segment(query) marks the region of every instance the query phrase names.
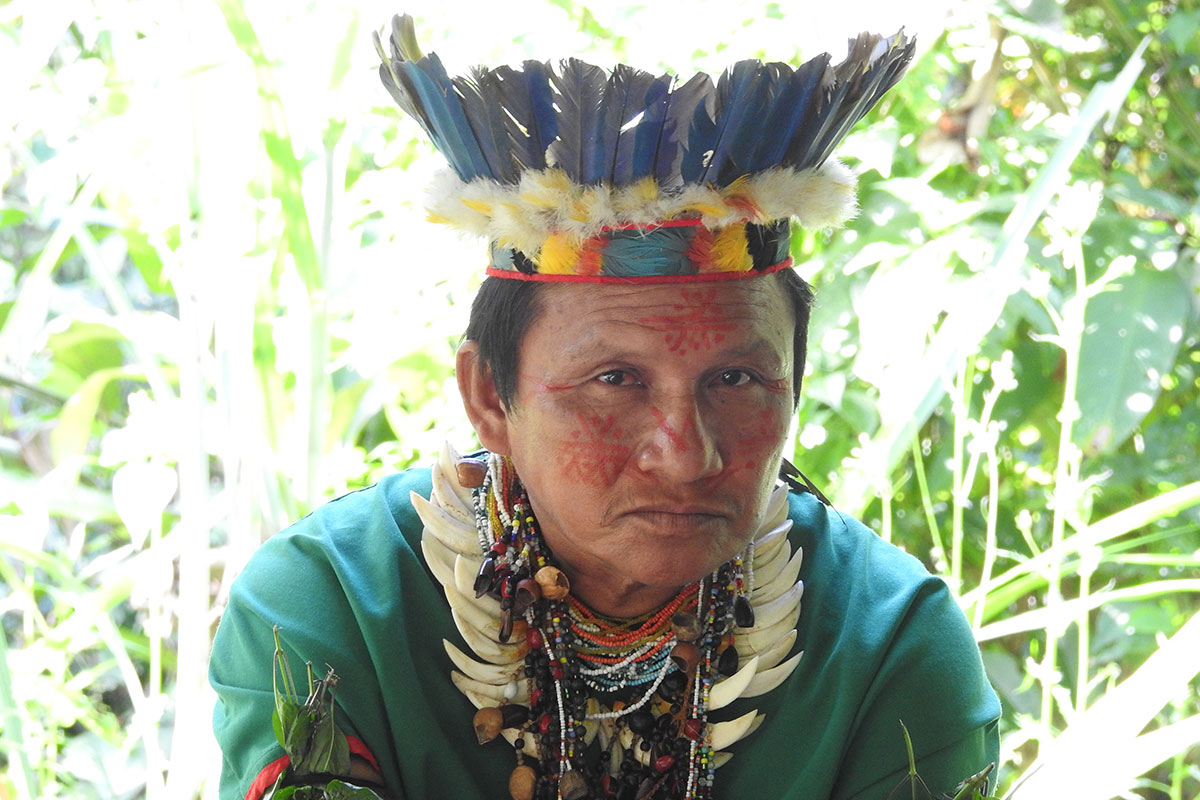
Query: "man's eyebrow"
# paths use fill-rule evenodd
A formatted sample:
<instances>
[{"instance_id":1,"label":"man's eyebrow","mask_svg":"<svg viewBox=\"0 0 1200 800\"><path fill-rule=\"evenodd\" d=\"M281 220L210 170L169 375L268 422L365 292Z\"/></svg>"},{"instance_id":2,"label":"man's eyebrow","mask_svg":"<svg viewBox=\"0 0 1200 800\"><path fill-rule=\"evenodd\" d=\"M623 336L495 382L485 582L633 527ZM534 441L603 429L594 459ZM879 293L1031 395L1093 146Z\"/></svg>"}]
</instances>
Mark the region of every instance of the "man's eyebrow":
<instances>
[{"instance_id":1,"label":"man's eyebrow","mask_svg":"<svg viewBox=\"0 0 1200 800\"><path fill-rule=\"evenodd\" d=\"M675 355L674 353L652 353L642 350L631 351L621 343L597 336L589 336L586 340L569 344L564 347L559 356L562 361L628 361L643 360L650 356L658 358ZM783 350L765 336L759 335L739 346L722 351L722 359L733 361L751 358L758 359L766 358L773 362L778 361L778 368L787 369L791 364Z\"/></svg>"}]
</instances>

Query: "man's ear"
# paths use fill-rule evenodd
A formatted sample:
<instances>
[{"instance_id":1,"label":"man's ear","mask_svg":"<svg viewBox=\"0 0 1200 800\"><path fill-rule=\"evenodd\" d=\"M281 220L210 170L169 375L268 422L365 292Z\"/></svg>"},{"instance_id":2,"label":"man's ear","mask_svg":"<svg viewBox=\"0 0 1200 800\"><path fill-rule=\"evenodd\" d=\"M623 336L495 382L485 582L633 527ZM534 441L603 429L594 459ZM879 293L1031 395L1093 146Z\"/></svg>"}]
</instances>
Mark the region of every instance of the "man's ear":
<instances>
[{"instance_id":1,"label":"man's ear","mask_svg":"<svg viewBox=\"0 0 1200 800\"><path fill-rule=\"evenodd\" d=\"M480 358L477 341L469 340L461 345L456 354L456 378L467 415L475 430L482 445L491 452L503 455L510 455L508 431L508 414L497 393L491 372Z\"/></svg>"}]
</instances>

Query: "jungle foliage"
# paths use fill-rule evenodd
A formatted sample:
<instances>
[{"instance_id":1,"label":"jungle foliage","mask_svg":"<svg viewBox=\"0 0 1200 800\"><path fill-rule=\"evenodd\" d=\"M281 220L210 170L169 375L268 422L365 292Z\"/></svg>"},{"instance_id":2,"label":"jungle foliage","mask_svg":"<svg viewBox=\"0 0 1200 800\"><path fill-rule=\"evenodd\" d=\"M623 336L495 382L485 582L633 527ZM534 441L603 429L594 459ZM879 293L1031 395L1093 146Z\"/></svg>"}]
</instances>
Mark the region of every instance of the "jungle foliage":
<instances>
[{"instance_id":1,"label":"jungle foliage","mask_svg":"<svg viewBox=\"0 0 1200 800\"><path fill-rule=\"evenodd\" d=\"M0 3L0 624L0 798L214 797L217 764L205 675L208 646L232 579L259 542L321 502L436 454L444 439L471 443L452 381L452 359L484 250L422 222L421 191L438 159L377 84L368 34L399 9L377 3L271 3L82 1ZM920 32L919 61L839 151L861 173L860 216L841 232L795 232L793 255L818 292L793 460L835 503L922 559L957 590L1005 709L997 797L1180 798L1200 796L1200 535L1200 7L1195 0L1000 1L957 5ZM683 72L753 55L799 62L792 33L810 26L808 3L694 3L704 25L673 38L646 33L680 18L661 4L604 7L567 0L522 0L519 13L414 8L423 39L463 65L559 53ZM851 2L839 36L864 26Z\"/></svg>"}]
</instances>

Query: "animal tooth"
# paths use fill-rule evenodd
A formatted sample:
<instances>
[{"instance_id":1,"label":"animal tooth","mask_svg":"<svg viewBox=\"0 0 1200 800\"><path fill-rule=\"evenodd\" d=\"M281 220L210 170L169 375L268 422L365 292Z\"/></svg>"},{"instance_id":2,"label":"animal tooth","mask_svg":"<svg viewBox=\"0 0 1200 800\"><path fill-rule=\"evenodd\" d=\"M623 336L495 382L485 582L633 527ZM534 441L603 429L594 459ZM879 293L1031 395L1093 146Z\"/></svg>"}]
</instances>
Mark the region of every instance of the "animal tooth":
<instances>
[{"instance_id":1,"label":"animal tooth","mask_svg":"<svg viewBox=\"0 0 1200 800\"><path fill-rule=\"evenodd\" d=\"M782 638L758 654L759 661L757 671L763 672L779 664L790 651L798 636L794 628Z\"/></svg>"},{"instance_id":2,"label":"animal tooth","mask_svg":"<svg viewBox=\"0 0 1200 800\"><path fill-rule=\"evenodd\" d=\"M784 521L770 529L755 540L756 558L761 558L764 562L775 555L777 548L785 542L792 523L790 519L785 519Z\"/></svg>"},{"instance_id":3,"label":"animal tooth","mask_svg":"<svg viewBox=\"0 0 1200 800\"><path fill-rule=\"evenodd\" d=\"M501 613L498 601L486 595L478 598L460 593L452 586L446 586L445 591L447 600L452 608L457 610L479 631L501 645L499 637L500 631L500 619Z\"/></svg>"},{"instance_id":4,"label":"animal tooth","mask_svg":"<svg viewBox=\"0 0 1200 800\"><path fill-rule=\"evenodd\" d=\"M770 627L778 621L786 617L792 620L791 624L795 624L796 615L794 613L799 606L804 589L804 582L797 582L786 591L775 599L767 603L754 606L756 627Z\"/></svg>"},{"instance_id":5,"label":"animal tooth","mask_svg":"<svg viewBox=\"0 0 1200 800\"><path fill-rule=\"evenodd\" d=\"M716 752L713 757L713 768L718 769L725 765L733 756L733 754L728 752Z\"/></svg>"},{"instance_id":6,"label":"animal tooth","mask_svg":"<svg viewBox=\"0 0 1200 800\"><path fill-rule=\"evenodd\" d=\"M499 705L508 702L504 696L505 692L505 686L497 686L477 681L454 669L451 673L452 682L464 695L475 696L486 699L490 705ZM528 692L519 690L514 702L522 705L527 704L529 699Z\"/></svg>"},{"instance_id":7,"label":"animal tooth","mask_svg":"<svg viewBox=\"0 0 1200 800\"><path fill-rule=\"evenodd\" d=\"M519 680L523 675L523 664L504 666L487 663L482 663L471 658L447 640L443 640L444 649L456 667L469 677L483 683L504 687L515 679Z\"/></svg>"},{"instance_id":8,"label":"animal tooth","mask_svg":"<svg viewBox=\"0 0 1200 800\"><path fill-rule=\"evenodd\" d=\"M483 562L482 558L465 556L458 554L454 558L453 573L453 584L458 592L467 597L474 597L475 593L474 584ZM499 616L499 610L497 605L496 615Z\"/></svg>"},{"instance_id":9,"label":"animal tooth","mask_svg":"<svg viewBox=\"0 0 1200 800\"><path fill-rule=\"evenodd\" d=\"M494 664L502 665L514 663L523 658L520 649L515 645L504 645L488 639L485 635L468 623L458 609L452 608L451 613L457 627L467 644L475 653L479 657Z\"/></svg>"},{"instance_id":10,"label":"animal tooth","mask_svg":"<svg viewBox=\"0 0 1200 800\"><path fill-rule=\"evenodd\" d=\"M768 555L764 554L760 557L757 552L754 561L754 576L755 586L764 586L770 584L779 574L791 558L791 549L789 544L785 543Z\"/></svg>"},{"instance_id":11,"label":"animal tooth","mask_svg":"<svg viewBox=\"0 0 1200 800\"><path fill-rule=\"evenodd\" d=\"M429 536L421 538L421 549L426 563L436 579L444 587L454 585L454 562L455 554L437 539Z\"/></svg>"},{"instance_id":12,"label":"animal tooth","mask_svg":"<svg viewBox=\"0 0 1200 800\"><path fill-rule=\"evenodd\" d=\"M457 478L457 464L461 458L461 455L448 440L444 445L440 455L438 464L447 480L447 485L452 488L462 506L470 511L474 509L474 502L472 490L459 484Z\"/></svg>"},{"instance_id":13,"label":"animal tooth","mask_svg":"<svg viewBox=\"0 0 1200 800\"><path fill-rule=\"evenodd\" d=\"M751 591L750 600L756 609L761 605L769 602L777 597L796 582L803 559L803 548L798 548L778 574L768 581L758 581L756 574L755 588Z\"/></svg>"},{"instance_id":14,"label":"animal tooth","mask_svg":"<svg viewBox=\"0 0 1200 800\"><path fill-rule=\"evenodd\" d=\"M431 471L432 490L430 500L463 524L473 527L474 523L474 514L473 507L462 503L454 488L457 484L456 480L451 480L438 464L435 464Z\"/></svg>"},{"instance_id":15,"label":"animal tooth","mask_svg":"<svg viewBox=\"0 0 1200 800\"><path fill-rule=\"evenodd\" d=\"M726 706L741 695L752 679L757 671L758 661L757 656L746 660L739 670L733 675L714 684L709 692L709 710L717 710Z\"/></svg>"},{"instance_id":16,"label":"animal tooth","mask_svg":"<svg viewBox=\"0 0 1200 800\"><path fill-rule=\"evenodd\" d=\"M789 620L786 616L768 627L756 626L750 629L734 629L734 644L739 653L746 652L760 653L768 649L786 635L790 629L794 628L798 617L798 612L797 617Z\"/></svg>"},{"instance_id":17,"label":"animal tooth","mask_svg":"<svg viewBox=\"0 0 1200 800\"><path fill-rule=\"evenodd\" d=\"M722 750L744 737L754 723L757 712L751 711L746 714L735 719L711 724L709 731L711 747L715 750Z\"/></svg>"},{"instance_id":18,"label":"animal tooth","mask_svg":"<svg viewBox=\"0 0 1200 800\"><path fill-rule=\"evenodd\" d=\"M463 555L476 556L480 554L480 548L478 538L473 527L456 519L441 508L415 492L410 492L411 503L424 524L426 533L436 537L452 550Z\"/></svg>"},{"instance_id":19,"label":"animal tooth","mask_svg":"<svg viewBox=\"0 0 1200 800\"><path fill-rule=\"evenodd\" d=\"M796 655L777 666L757 674L751 681L742 696L747 698L760 696L774 689L790 676L802 658L804 651L800 651Z\"/></svg>"},{"instance_id":20,"label":"animal tooth","mask_svg":"<svg viewBox=\"0 0 1200 800\"><path fill-rule=\"evenodd\" d=\"M788 499L789 490L786 484L780 483L774 488L768 501L764 516L764 520L774 523L781 521L787 517Z\"/></svg>"}]
</instances>

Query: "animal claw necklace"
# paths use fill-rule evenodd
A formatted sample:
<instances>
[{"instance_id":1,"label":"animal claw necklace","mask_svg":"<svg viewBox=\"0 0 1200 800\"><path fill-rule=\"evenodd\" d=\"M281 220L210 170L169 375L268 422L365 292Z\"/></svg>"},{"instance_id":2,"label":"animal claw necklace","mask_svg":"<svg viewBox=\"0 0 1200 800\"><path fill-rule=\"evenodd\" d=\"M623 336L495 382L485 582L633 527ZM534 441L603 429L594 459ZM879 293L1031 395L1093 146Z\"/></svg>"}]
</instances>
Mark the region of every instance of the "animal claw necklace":
<instances>
[{"instance_id":1,"label":"animal claw necklace","mask_svg":"<svg viewBox=\"0 0 1200 800\"><path fill-rule=\"evenodd\" d=\"M737 671L737 652L733 646L733 627L754 625L741 554L687 587L656 612L632 619L615 619L592 611L570 593L570 584L541 536L526 493L508 459L491 453L485 465L476 461L473 493L476 528L484 558L474 582L475 597L492 596L500 604L499 642L517 642L524 653L523 679L528 683L528 705L515 703L516 687L510 687L505 705L481 707L473 722L480 743L495 739L503 729L518 729L513 744L518 765L510 776L509 789L514 800L541 800L711 798L716 764L707 719L708 697L714 681Z\"/></svg>"}]
</instances>

